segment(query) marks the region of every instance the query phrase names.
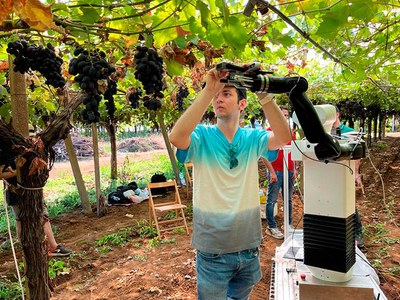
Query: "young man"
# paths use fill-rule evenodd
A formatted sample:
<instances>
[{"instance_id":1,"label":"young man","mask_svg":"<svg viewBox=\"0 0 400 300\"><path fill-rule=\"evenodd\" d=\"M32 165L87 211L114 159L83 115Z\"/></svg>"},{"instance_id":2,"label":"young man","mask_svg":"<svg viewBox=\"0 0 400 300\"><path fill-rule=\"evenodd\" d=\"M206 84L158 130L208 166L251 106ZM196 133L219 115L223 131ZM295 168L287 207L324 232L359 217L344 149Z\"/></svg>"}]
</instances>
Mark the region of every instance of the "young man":
<instances>
[{"instance_id":1,"label":"young man","mask_svg":"<svg viewBox=\"0 0 400 300\"><path fill-rule=\"evenodd\" d=\"M18 203L18 194L12 191L17 187L16 170L15 162L11 162L11 166L5 167L4 165L0 167L2 171L0 175L0 179L4 179L7 183L4 185L8 184L6 195L6 203L10 206L16 221L16 228L18 239L21 235L21 221L20 211ZM71 255L72 251L63 247L56 242L51 226L49 219L48 213L46 207L44 207L43 212L43 227L44 233L46 237L48 245L48 256L56 256L58 257Z\"/></svg>"},{"instance_id":2,"label":"young man","mask_svg":"<svg viewBox=\"0 0 400 300\"><path fill-rule=\"evenodd\" d=\"M265 233L277 239L282 239L285 237L277 227L274 216L274 207L277 202L279 193L281 191L283 201L284 177L283 178L284 168L288 168L288 190L289 212L289 224L292 224L292 197L294 182L297 175L296 166L296 162L292 161L290 152L288 156L288 165L286 166L284 162L284 152L281 148L278 153L278 158L274 162L270 162L266 159L262 157L262 159L267 169L268 187L266 210L266 216L268 227ZM288 123L289 121L289 109L285 106L280 106L281 110ZM293 132L291 137L295 138L295 133ZM291 145L290 141L287 145ZM271 131L271 128L266 129Z\"/></svg>"},{"instance_id":3,"label":"young man","mask_svg":"<svg viewBox=\"0 0 400 300\"><path fill-rule=\"evenodd\" d=\"M345 136L346 134L347 133L356 131L354 129L343 124L340 119L340 112L337 106L335 106L336 110L336 119L331 128L336 129L336 134ZM363 247L364 245L364 239L362 229L362 225L361 221L360 216L357 209L355 211L356 220L355 223L355 227L356 237L355 237L357 244L358 247ZM361 178L359 173L360 165L361 160L359 159L355 161L355 183L358 187L361 183Z\"/></svg>"},{"instance_id":4,"label":"young man","mask_svg":"<svg viewBox=\"0 0 400 300\"><path fill-rule=\"evenodd\" d=\"M262 241L262 233L259 203L258 159L262 155L272 160L276 158L276 150L290 141L290 133L285 119L271 95L263 94L258 95L262 107L271 124L272 132L261 130L247 130L239 127L240 115L246 105L246 90L233 87L220 82L228 73L211 69L207 75L206 84L195 100L175 124L169 136L171 143L177 147L177 157L181 162L192 161L194 166L193 171L193 227L192 246L197 249L196 260L197 286L198 300L248 299L253 287L261 278L261 273L258 248ZM217 124L212 126L197 125L211 102L217 119Z\"/></svg>"}]
</instances>

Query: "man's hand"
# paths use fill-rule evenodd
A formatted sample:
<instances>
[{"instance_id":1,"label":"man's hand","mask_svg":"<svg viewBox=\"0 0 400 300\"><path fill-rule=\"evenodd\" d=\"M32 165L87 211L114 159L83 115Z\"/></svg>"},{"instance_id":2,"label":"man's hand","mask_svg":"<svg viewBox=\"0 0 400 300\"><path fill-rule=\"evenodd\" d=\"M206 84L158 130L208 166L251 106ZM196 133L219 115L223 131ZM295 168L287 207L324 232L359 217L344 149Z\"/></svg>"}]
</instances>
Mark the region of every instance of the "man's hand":
<instances>
[{"instance_id":1,"label":"man's hand","mask_svg":"<svg viewBox=\"0 0 400 300\"><path fill-rule=\"evenodd\" d=\"M206 80L206 84L205 89L206 89L215 94L217 94L225 85L225 83L220 83L221 79L225 79L228 74L228 72L224 71L218 71L214 68L207 73Z\"/></svg>"},{"instance_id":2,"label":"man's hand","mask_svg":"<svg viewBox=\"0 0 400 300\"><path fill-rule=\"evenodd\" d=\"M361 178L360 174L356 174L355 181L357 187L360 187L361 185Z\"/></svg>"},{"instance_id":3,"label":"man's hand","mask_svg":"<svg viewBox=\"0 0 400 300\"><path fill-rule=\"evenodd\" d=\"M270 183L274 183L278 181L278 180L277 176L275 172L270 172L269 181Z\"/></svg>"},{"instance_id":4,"label":"man's hand","mask_svg":"<svg viewBox=\"0 0 400 300\"><path fill-rule=\"evenodd\" d=\"M292 176L292 180L294 181L296 179L297 175L297 170L298 169L294 168Z\"/></svg>"}]
</instances>

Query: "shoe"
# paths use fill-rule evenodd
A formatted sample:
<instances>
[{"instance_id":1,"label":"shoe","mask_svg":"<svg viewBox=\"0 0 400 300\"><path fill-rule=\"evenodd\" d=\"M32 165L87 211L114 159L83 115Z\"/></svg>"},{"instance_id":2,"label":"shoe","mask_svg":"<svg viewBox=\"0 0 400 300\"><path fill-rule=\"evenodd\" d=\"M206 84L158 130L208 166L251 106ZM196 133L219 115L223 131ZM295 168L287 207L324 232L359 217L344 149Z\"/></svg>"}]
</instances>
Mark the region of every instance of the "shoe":
<instances>
[{"instance_id":1,"label":"shoe","mask_svg":"<svg viewBox=\"0 0 400 300\"><path fill-rule=\"evenodd\" d=\"M69 256L72 252L72 251L68 249L61 246L62 245L57 245L56 249L52 250L49 250L48 255L51 256L56 257L60 257Z\"/></svg>"},{"instance_id":2,"label":"shoe","mask_svg":"<svg viewBox=\"0 0 400 300\"><path fill-rule=\"evenodd\" d=\"M356 246L360 248L364 247L364 238L362 233L358 233L360 234L356 234L355 240L356 242Z\"/></svg>"},{"instance_id":3,"label":"shoe","mask_svg":"<svg viewBox=\"0 0 400 300\"><path fill-rule=\"evenodd\" d=\"M277 228L267 228L266 230L266 234L271 236L277 239L283 239L284 237L284 236L281 231Z\"/></svg>"}]
</instances>

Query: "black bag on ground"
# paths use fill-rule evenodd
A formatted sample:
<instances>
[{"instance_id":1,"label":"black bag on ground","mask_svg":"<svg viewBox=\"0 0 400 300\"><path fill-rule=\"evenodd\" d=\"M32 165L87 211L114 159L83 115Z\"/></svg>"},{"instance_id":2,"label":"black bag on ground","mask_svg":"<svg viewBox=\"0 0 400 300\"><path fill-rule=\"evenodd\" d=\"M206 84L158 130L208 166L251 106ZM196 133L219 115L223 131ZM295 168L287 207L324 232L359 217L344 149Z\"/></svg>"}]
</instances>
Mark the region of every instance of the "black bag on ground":
<instances>
[{"instance_id":1,"label":"black bag on ground","mask_svg":"<svg viewBox=\"0 0 400 300\"><path fill-rule=\"evenodd\" d=\"M124 196L122 191L118 190L110 193L109 192L108 199L108 204L111 205L115 205L130 204L132 203L129 199Z\"/></svg>"},{"instance_id":2,"label":"black bag on ground","mask_svg":"<svg viewBox=\"0 0 400 300\"><path fill-rule=\"evenodd\" d=\"M167 180L164 174L162 173L159 174L155 173L151 178L151 183L166 182ZM151 191L152 195L165 195L167 194L167 190L166 187L161 187L163 188L152 188Z\"/></svg>"}]
</instances>

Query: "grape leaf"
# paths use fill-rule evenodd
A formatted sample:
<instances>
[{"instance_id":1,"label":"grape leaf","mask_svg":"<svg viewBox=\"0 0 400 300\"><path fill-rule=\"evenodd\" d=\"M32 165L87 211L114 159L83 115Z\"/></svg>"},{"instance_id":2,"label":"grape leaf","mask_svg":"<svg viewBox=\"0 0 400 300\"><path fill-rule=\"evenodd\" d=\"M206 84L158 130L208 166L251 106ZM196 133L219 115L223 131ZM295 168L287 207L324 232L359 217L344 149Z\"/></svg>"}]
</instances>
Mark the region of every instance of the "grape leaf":
<instances>
[{"instance_id":1,"label":"grape leaf","mask_svg":"<svg viewBox=\"0 0 400 300\"><path fill-rule=\"evenodd\" d=\"M92 8L89 8L83 7L79 9L83 12L82 13L81 20L86 23L93 23L97 22L100 18L100 16L96 9Z\"/></svg>"},{"instance_id":2,"label":"grape leaf","mask_svg":"<svg viewBox=\"0 0 400 300\"><path fill-rule=\"evenodd\" d=\"M348 25L349 8L348 6L342 7L335 6L335 7L325 14L322 22L318 28L316 34L324 38L332 40L336 39L337 37L336 35L339 30L346 25Z\"/></svg>"},{"instance_id":3,"label":"grape leaf","mask_svg":"<svg viewBox=\"0 0 400 300\"><path fill-rule=\"evenodd\" d=\"M229 47L232 47L232 50L236 52L240 52L244 49L247 42L247 32L238 18L234 16L230 16L229 19L229 24L228 26L224 26L222 30L222 34L225 40Z\"/></svg>"},{"instance_id":4,"label":"grape leaf","mask_svg":"<svg viewBox=\"0 0 400 300\"><path fill-rule=\"evenodd\" d=\"M363 0L353 0L351 7L350 5L350 10L352 17L367 22L374 18L374 17L378 11L378 7L377 6L367 2Z\"/></svg>"},{"instance_id":5,"label":"grape leaf","mask_svg":"<svg viewBox=\"0 0 400 300\"><path fill-rule=\"evenodd\" d=\"M182 74L184 70L184 66L181 64L173 60L165 60L165 61L167 72L170 76L182 75Z\"/></svg>"},{"instance_id":6,"label":"grape leaf","mask_svg":"<svg viewBox=\"0 0 400 300\"><path fill-rule=\"evenodd\" d=\"M13 2L13 6L14 10L22 20L26 22L29 26L39 31L44 31L50 29L57 27L53 21L53 17L52 12L50 7L43 4L38 0L20 0Z\"/></svg>"},{"instance_id":7,"label":"grape leaf","mask_svg":"<svg viewBox=\"0 0 400 300\"><path fill-rule=\"evenodd\" d=\"M210 11L208 8L208 7L203 1L199 0L196 4L196 8L200 11L201 15L201 23L204 28L208 28L209 23L211 20L210 15Z\"/></svg>"}]
</instances>

